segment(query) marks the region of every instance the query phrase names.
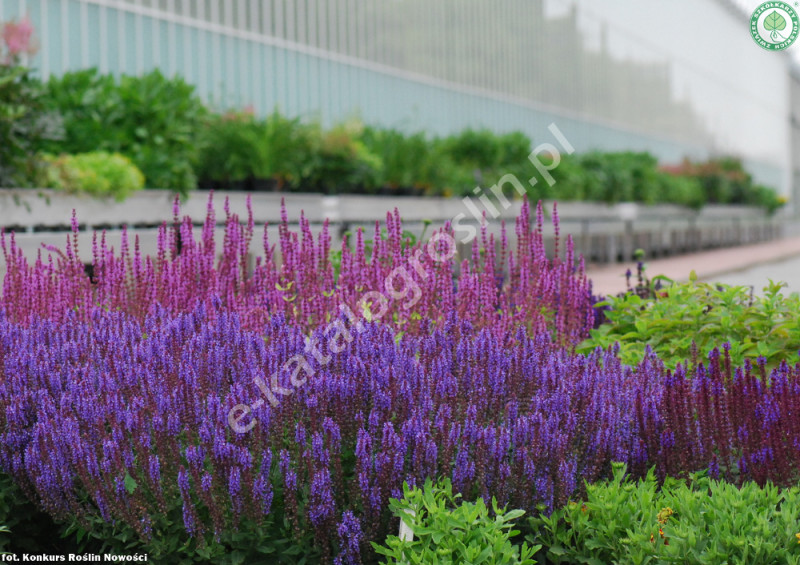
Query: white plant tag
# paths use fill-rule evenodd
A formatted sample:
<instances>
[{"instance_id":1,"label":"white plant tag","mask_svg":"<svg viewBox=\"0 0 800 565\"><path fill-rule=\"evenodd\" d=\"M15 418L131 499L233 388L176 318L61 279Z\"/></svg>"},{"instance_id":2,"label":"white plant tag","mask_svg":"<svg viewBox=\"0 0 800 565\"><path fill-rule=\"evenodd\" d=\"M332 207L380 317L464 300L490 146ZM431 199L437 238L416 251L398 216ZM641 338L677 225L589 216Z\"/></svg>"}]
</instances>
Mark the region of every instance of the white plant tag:
<instances>
[{"instance_id":1,"label":"white plant tag","mask_svg":"<svg viewBox=\"0 0 800 565\"><path fill-rule=\"evenodd\" d=\"M414 537L413 531L403 518L401 518L400 527L398 536L401 541L405 541L412 542ZM405 512L413 517L416 515L414 511L410 509L406 509Z\"/></svg>"}]
</instances>

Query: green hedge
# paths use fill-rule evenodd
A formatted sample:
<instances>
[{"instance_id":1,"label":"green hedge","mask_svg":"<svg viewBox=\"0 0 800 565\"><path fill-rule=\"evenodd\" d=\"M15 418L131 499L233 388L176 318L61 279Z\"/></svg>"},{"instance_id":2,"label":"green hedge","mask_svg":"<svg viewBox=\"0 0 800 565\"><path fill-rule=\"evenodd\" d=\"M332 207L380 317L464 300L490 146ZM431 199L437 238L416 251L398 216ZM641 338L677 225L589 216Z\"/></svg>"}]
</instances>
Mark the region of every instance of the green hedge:
<instances>
[{"instance_id":1,"label":"green hedge","mask_svg":"<svg viewBox=\"0 0 800 565\"><path fill-rule=\"evenodd\" d=\"M146 186L186 192L197 187L223 189L308 191L330 193L404 194L450 196L471 196L476 186L489 188L508 175L514 175L534 199L580 200L602 202L674 203L696 208L708 202L758 205L773 211L783 203L772 189L755 184L737 159L727 158L660 168L656 158L648 153L622 152L562 155L560 165L552 172L556 185L541 181L533 188L527 180L539 174L528 158L534 143L522 132L498 134L486 129L468 129L448 136L434 137L425 133L367 126L353 120L324 130L319 124L273 113L262 120L249 111L216 113L204 106L191 86L179 78L166 78L157 70L138 77L102 75L95 69L72 72L43 83L32 79L26 67L0 65L0 185L31 186L39 179L40 154L80 154L98 151L125 155L144 173ZM517 195L508 182L502 188L507 195Z\"/></svg>"},{"instance_id":2,"label":"green hedge","mask_svg":"<svg viewBox=\"0 0 800 565\"><path fill-rule=\"evenodd\" d=\"M262 120L248 113L230 112L213 117L200 139L201 156L198 175L204 188L253 189L258 180L271 179L272 183L258 185L288 190L402 195L471 196L476 186L491 187L510 174L518 179L533 200L548 199L605 202L671 203L698 209L707 202L756 205L774 211L783 203L772 189L755 184L738 159L727 158L699 163L685 162L678 166L661 167L655 157L647 153L625 152L595 152L561 156L561 163L551 173L556 182L552 187L542 180L532 187L527 180L539 174L529 159L533 146L532 141L522 132L498 134L486 129L469 129L446 137L432 137L422 132L407 133L396 129L361 125L353 121L324 130L317 124L284 117L276 112ZM505 195L515 195L514 187L507 183L502 187Z\"/></svg>"}]
</instances>

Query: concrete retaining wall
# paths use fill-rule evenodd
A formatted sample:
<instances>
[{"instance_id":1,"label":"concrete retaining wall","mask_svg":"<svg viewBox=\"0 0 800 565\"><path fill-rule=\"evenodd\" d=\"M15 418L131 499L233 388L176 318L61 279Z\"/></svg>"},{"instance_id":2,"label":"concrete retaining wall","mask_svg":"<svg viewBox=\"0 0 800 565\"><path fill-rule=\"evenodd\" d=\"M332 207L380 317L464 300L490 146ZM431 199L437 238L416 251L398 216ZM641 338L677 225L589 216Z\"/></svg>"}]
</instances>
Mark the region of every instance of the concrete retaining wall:
<instances>
[{"instance_id":1,"label":"concrete retaining wall","mask_svg":"<svg viewBox=\"0 0 800 565\"><path fill-rule=\"evenodd\" d=\"M577 249L588 261L605 263L631 260L635 249L642 248L651 257L765 241L782 236L784 221L780 215L770 217L761 209L739 206L708 206L699 211L673 206L613 205L565 202L558 205L562 236L572 235ZM105 229L110 242L118 241L121 226L127 225L130 232L139 236L143 253L155 252L158 225L172 221L172 195L167 191L149 190L138 193L122 203L43 190L0 189L0 227L15 231L18 244L31 258L44 244L63 246L74 209L81 227L81 250L84 260L90 260L92 229ZM457 218L462 225L478 226L476 215L485 210L480 201L472 199L472 207L457 199L342 195L218 192L214 201L217 222L224 222L224 201L228 198L231 211L246 218L246 197L252 197L254 218L257 225L270 224L270 238L277 238L276 224L280 221L281 200L285 199L290 220L296 222L302 212L318 230L326 217L331 223L333 237L338 240L345 231L364 227L371 235L376 220L384 219L388 210L398 209L408 229L415 233L421 233L423 220L431 220L433 229ZM197 225L203 222L207 212L208 192L196 191L182 204L181 215L189 215ZM507 222L513 244L513 222L521 210L521 201L514 201L495 218L487 214L490 232L499 234L501 221ZM544 234L552 246L553 227L547 222ZM469 244L460 248L461 253L469 253ZM547 203L546 211L552 211L552 203Z\"/></svg>"}]
</instances>

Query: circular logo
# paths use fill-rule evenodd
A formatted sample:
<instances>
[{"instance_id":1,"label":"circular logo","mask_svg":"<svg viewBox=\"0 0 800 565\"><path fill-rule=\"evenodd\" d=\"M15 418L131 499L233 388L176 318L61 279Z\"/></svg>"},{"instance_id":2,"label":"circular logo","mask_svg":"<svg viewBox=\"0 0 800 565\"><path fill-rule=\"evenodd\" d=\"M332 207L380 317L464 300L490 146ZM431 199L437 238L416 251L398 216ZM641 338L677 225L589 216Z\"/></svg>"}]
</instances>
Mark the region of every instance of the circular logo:
<instances>
[{"instance_id":1,"label":"circular logo","mask_svg":"<svg viewBox=\"0 0 800 565\"><path fill-rule=\"evenodd\" d=\"M756 8L751 17L751 35L758 45L767 50L773 50L777 51L786 49L794 43L800 30L800 21L796 12L790 5L784 2L765 2Z\"/></svg>"}]
</instances>

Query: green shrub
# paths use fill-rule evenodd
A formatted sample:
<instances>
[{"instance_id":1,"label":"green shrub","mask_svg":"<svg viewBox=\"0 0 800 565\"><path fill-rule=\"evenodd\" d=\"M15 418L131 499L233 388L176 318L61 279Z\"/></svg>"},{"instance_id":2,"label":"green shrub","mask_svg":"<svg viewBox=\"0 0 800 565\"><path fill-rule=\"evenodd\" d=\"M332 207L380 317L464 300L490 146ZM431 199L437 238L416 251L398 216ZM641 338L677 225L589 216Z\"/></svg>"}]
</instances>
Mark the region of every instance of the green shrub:
<instances>
[{"instance_id":1,"label":"green shrub","mask_svg":"<svg viewBox=\"0 0 800 565\"><path fill-rule=\"evenodd\" d=\"M696 474L689 483L668 478L660 489L652 471L643 481L631 482L625 480L625 467L617 464L611 481L587 486L586 500L582 503L572 503L548 516L541 515L529 519L532 533L526 537L532 543L543 546L541 558L546 556L548 563L591 564L620 563L630 564L661 563L704 564L739 564L800 563L799 527L797 518L800 513L800 490L796 488L781 490L770 484L760 487L751 481L740 487Z\"/></svg>"},{"instance_id":2,"label":"green shrub","mask_svg":"<svg viewBox=\"0 0 800 565\"><path fill-rule=\"evenodd\" d=\"M383 167L383 162L381 157L371 152L361 139L363 132L363 125L355 120L347 123L338 125L327 131L323 131L319 126L314 128L315 133L311 136L312 156L311 166L305 172L299 184L308 190L330 193L353 192L375 192L379 185Z\"/></svg>"},{"instance_id":3,"label":"green shrub","mask_svg":"<svg viewBox=\"0 0 800 565\"><path fill-rule=\"evenodd\" d=\"M674 204L681 205L694 209L698 209L702 207L705 202L705 197L700 181L695 177L679 175L672 175L662 171L658 171L656 188L661 196L658 201Z\"/></svg>"},{"instance_id":4,"label":"green shrub","mask_svg":"<svg viewBox=\"0 0 800 565\"><path fill-rule=\"evenodd\" d=\"M524 185L528 185L528 181L536 172L529 159L532 148L530 138L522 132L513 132L496 136L497 152L497 162L492 169L483 171L483 187L488 188L494 185L505 175L512 174ZM518 197L515 187L510 184L502 186L505 196Z\"/></svg>"},{"instance_id":5,"label":"green shrub","mask_svg":"<svg viewBox=\"0 0 800 565\"><path fill-rule=\"evenodd\" d=\"M616 297L609 297L597 304L597 308L607 308L604 313L608 321L591 332L590 338L578 346L579 352L588 352L597 347L607 348L618 342L620 346L620 356L625 363L636 364L644 357L646 347L650 347L667 366L672 367L692 360L694 343L701 361L714 348L729 342L732 362L738 367L747 359L754 361L764 356L768 367L774 367L782 361L795 363L800 345L800 327L797 323L800 301L796 293L786 297L780 290L786 285L769 282L763 297L753 296L750 287L705 283L690 280L686 283L669 284L660 290L651 292L651 299L632 292Z\"/></svg>"},{"instance_id":6,"label":"green shrub","mask_svg":"<svg viewBox=\"0 0 800 565\"><path fill-rule=\"evenodd\" d=\"M562 154L560 164L550 172L556 183L552 186L540 179L534 186L526 185L528 195L531 200L535 202L539 200L580 201L590 200L590 193L598 192L592 188L593 178L582 165L579 155ZM534 168L528 175L517 176L525 184L526 180L535 176L540 177Z\"/></svg>"},{"instance_id":7,"label":"green shrub","mask_svg":"<svg viewBox=\"0 0 800 565\"><path fill-rule=\"evenodd\" d=\"M324 157L320 155L322 132L318 127L302 123L299 118L289 119L275 111L265 119L258 119L250 112L231 112L220 115L212 115L204 126L200 138L200 153L197 170L198 179L206 183L210 181L226 183L242 181L249 179L273 179L280 188L297 190L310 183ZM334 155L333 159L339 159L340 155Z\"/></svg>"},{"instance_id":8,"label":"green shrub","mask_svg":"<svg viewBox=\"0 0 800 565\"><path fill-rule=\"evenodd\" d=\"M784 203L772 189L754 184L738 159L727 158L694 164L688 161L674 167L659 167L657 159L649 153L633 152L604 152L594 151L582 154L562 155L560 165L551 172L557 184L552 188L541 182L528 190L533 199L583 200L608 203L635 202L646 204L668 203L681 205L697 209L707 202L745 204L766 207L771 213Z\"/></svg>"},{"instance_id":9,"label":"green shrub","mask_svg":"<svg viewBox=\"0 0 800 565\"><path fill-rule=\"evenodd\" d=\"M64 134L63 139L51 142L44 142L39 146L43 151L49 153L86 153L97 149L104 150L115 150L125 143L125 133L113 125L124 119L116 84L113 75L101 75L94 69L70 72L60 77L52 77L44 86L42 102L48 109L61 115L63 120Z\"/></svg>"},{"instance_id":10,"label":"green shrub","mask_svg":"<svg viewBox=\"0 0 800 565\"><path fill-rule=\"evenodd\" d=\"M646 204L653 204L663 201L663 194L659 189L657 166L657 158L647 153L625 152L604 153L595 151L579 155L574 158L582 171L580 175L573 175L573 180L583 184L576 190L584 199L611 203L622 202L640 202Z\"/></svg>"},{"instance_id":11,"label":"green shrub","mask_svg":"<svg viewBox=\"0 0 800 565\"><path fill-rule=\"evenodd\" d=\"M201 143L200 156L198 160L197 177L201 180L230 182L243 180L254 175L255 169L261 165L262 154L259 147L260 137L259 125L251 116L244 113L229 113L212 117L204 128Z\"/></svg>"},{"instance_id":12,"label":"green shrub","mask_svg":"<svg viewBox=\"0 0 800 565\"><path fill-rule=\"evenodd\" d=\"M380 185L392 191L419 193L435 196L453 196L471 191L477 185L475 170L457 163L446 147L446 138L429 138L423 133L419 132L407 136L401 132L390 130L368 130L364 137L364 142L371 152L379 156L384 161L384 168L381 176Z\"/></svg>"},{"instance_id":13,"label":"green shrub","mask_svg":"<svg viewBox=\"0 0 800 565\"><path fill-rule=\"evenodd\" d=\"M773 212L784 204L785 200L781 199L773 189L760 185L755 184L752 177L745 169L740 159L731 157L721 157L702 162L692 162L686 158L679 166L661 167L664 172L675 178L691 179L699 185L703 202L726 204L741 204L765 207L769 212Z\"/></svg>"},{"instance_id":14,"label":"green shrub","mask_svg":"<svg viewBox=\"0 0 800 565\"><path fill-rule=\"evenodd\" d=\"M318 132L315 127L305 124L298 118L288 118L275 111L263 121L259 134L259 162L253 173L258 178L275 178L280 187L297 190L305 178L311 175L314 164L315 152L318 146Z\"/></svg>"},{"instance_id":15,"label":"green shrub","mask_svg":"<svg viewBox=\"0 0 800 565\"><path fill-rule=\"evenodd\" d=\"M426 137L424 133L416 133L408 135L396 129L386 129L371 127L364 127L363 142L370 152L381 157L384 165L378 184L392 189L418 189L430 193L439 192L444 189L443 179L436 176L437 169L431 166L431 162L435 157L434 142Z\"/></svg>"},{"instance_id":16,"label":"green shrub","mask_svg":"<svg viewBox=\"0 0 800 565\"><path fill-rule=\"evenodd\" d=\"M149 187L170 189L185 192L196 187L195 167L198 157L198 135L206 113L206 109L194 93L194 88L179 78L167 79L157 70L139 77L123 76L117 81L112 75L100 75L95 69L67 73L59 78L51 78L46 84L46 91L43 101L46 108L62 115L64 121L65 135L63 141L44 143L41 148L48 153L84 153L94 151L118 152L130 158L144 174Z\"/></svg>"},{"instance_id":17,"label":"green shrub","mask_svg":"<svg viewBox=\"0 0 800 565\"><path fill-rule=\"evenodd\" d=\"M771 188L760 184L753 185L750 191L751 199L746 203L753 205L765 207L767 211L770 215L785 205L788 201L786 197L780 196Z\"/></svg>"},{"instance_id":18,"label":"green shrub","mask_svg":"<svg viewBox=\"0 0 800 565\"><path fill-rule=\"evenodd\" d=\"M449 178L445 182L449 191L460 195L473 196L473 190L477 185L486 189L496 184L504 175L513 174L523 183L527 184L527 180L536 172L528 159L531 149L531 140L521 132L513 132L505 134L498 134L487 129L468 129L437 141L438 154L446 156L450 163L446 163ZM509 185L504 187L506 194L511 195L515 194L514 188Z\"/></svg>"},{"instance_id":19,"label":"green shrub","mask_svg":"<svg viewBox=\"0 0 800 565\"><path fill-rule=\"evenodd\" d=\"M403 539L397 536L389 536L384 546L372 544L377 553L388 558L387 563L444 564L535 564L532 555L541 548L524 543L520 546L513 545L509 539L520 533L513 529L513 522L525 513L521 510L506 511L497 506L496 500L492 500L492 513L481 498L476 503L464 502L457 504L460 494L453 495L450 481L446 478L434 486L429 478L422 489L405 486L403 500L391 499L390 508L393 514L407 525L413 533L413 540Z\"/></svg>"},{"instance_id":20,"label":"green shrub","mask_svg":"<svg viewBox=\"0 0 800 565\"><path fill-rule=\"evenodd\" d=\"M31 172L36 166L36 158L34 144L37 129L37 122L41 114L41 109L38 103L39 90L36 82L31 79L27 68L0 64L0 187L22 187L30 185Z\"/></svg>"},{"instance_id":21,"label":"green shrub","mask_svg":"<svg viewBox=\"0 0 800 565\"><path fill-rule=\"evenodd\" d=\"M501 156L501 148L497 134L487 129L474 130L469 128L441 140L441 151L449 156L461 173L457 178L454 174L453 181L457 181L454 187L457 193L464 195L472 195L472 191L477 184L485 188L492 185L486 179L492 177L500 162Z\"/></svg>"},{"instance_id":22,"label":"green shrub","mask_svg":"<svg viewBox=\"0 0 800 565\"><path fill-rule=\"evenodd\" d=\"M84 154L57 156L43 155L45 164L40 174L40 187L57 189L72 193L83 193L99 197L113 196L116 200L121 201L144 187L144 176L128 158L117 153L111 154L104 152L82 153Z\"/></svg>"}]
</instances>

